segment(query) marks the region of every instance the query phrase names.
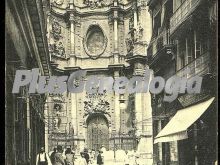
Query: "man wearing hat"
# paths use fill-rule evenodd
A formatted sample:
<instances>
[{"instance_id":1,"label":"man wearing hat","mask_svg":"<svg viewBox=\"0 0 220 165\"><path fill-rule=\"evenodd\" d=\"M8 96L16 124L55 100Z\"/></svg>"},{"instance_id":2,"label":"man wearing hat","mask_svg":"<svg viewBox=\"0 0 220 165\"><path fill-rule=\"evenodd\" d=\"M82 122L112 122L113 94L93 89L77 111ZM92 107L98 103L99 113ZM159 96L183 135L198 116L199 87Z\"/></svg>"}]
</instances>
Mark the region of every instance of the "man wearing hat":
<instances>
[{"instance_id":1,"label":"man wearing hat","mask_svg":"<svg viewBox=\"0 0 220 165\"><path fill-rule=\"evenodd\" d=\"M97 165L103 165L104 163L104 159L102 153L104 152L100 150L98 155L97 158Z\"/></svg>"},{"instance_id":2,"label":"man wearing hat","mask_svg":"<svg viewBox=\"0 0 220 165\"><path fill-rule=\"evenodd\" d=\"M42 147L41 146L40 151L37 156L36 161L36 165L50 165L51 163L50 159L48 155L45 151L44 147ZM21 164L23 164L22 162Z\"/></svg>"},{"instance_id":3,"label":"man wearing hat","mask_svg":"<svg viewBox=\"0 0 220 165\"><path fill-rule=\"evenodd\" d=\"M88 153L88 149L85 148L84 151L84 156L88 165L90 158L90 157Z\"/></svg>"},{"instance_id":4,"label":"man wearing hat","mask_svg":"<svg viewBox=\"0 0 220 165\"><path fill-rule=\"evenodd\" d=\"M54 165L65 165L64 159L62 155L63 151L62 146L58 145L57 148L57 154L56 152L54 157L55 161Z\"/></svg>"}]
</instances>

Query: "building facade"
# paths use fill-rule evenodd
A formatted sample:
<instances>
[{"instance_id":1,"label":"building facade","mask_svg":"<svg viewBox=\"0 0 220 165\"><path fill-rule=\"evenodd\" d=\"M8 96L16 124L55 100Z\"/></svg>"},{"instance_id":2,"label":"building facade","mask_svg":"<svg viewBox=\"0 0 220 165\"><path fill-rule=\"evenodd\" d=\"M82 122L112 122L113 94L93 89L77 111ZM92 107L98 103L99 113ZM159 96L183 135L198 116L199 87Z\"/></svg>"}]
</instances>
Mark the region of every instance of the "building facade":
<instances>
[{"instance_id":1,"label":"building facade","mask_svg":"<svg viewBox=\"0 0 220 165\"><path fill-rule=\"evenodd\" d=\"M159 1L149 0L148 4L151 15L152 23L152 36L150 44L148 48L148 55L149 67L153 69L155 75L167 78L175 75L189 79L195 76L199 76L203 77L202 85L200 94L179 94L178 99L170 103L163 102L163 95L152 96L153 119L154 153L154 164L177 164L181 165L190 164L213 164L217 159L217 146L216 142L217 136L217 107L215 99L204 113L197 117L193 114L195 118L193 123L186 128L188 137L181 140L180 135L172 134L177 136L171 140L170 135L163 135L163 139L159 136L166 128L166 132L171 123L175 122L173 118L177 118L178 114L186 110L183 108L191 107L192 112L195 106L201 106L203 102L213 97L217 98L216 90L217 60L217 34L216 30L217 16L217 1L189 0L175 0ZM173 132L175 132L175 126L173 126Z\"/></svg>"},{"instance_id":2,"label":"building facade","mask_svg":"<svg viewBox=\"0 0 220 165\"><path fill-rule=\"evenodd\" d=\"M46 95L34 94L28 94L29 85L24 86L20 88L19 94L12 94L12 89L15 77L16 70L30 70L33 68L40 68L41 75L50 76L49 55L47 46L46 33L45 15L43 9L43 5L41 1L17 1L11 0L6 2L5 28L6 30L5 34L6 38L6 62L5 74L6 72L5 83L6 86L5 91L6 92L5 105L5 164L10 165L14 165L35 164L37 154L41 146L44 146L45 137L44 104L46 100Z\"/></svg>"},{"instance_id":3,"label":"building facade","mask_svg":"<svg viewBox=\"0 0 220 165\"><path fill-rule=\"evenodd\" d=\"M83 70L87 71L87 75L81 79L74 81L76 87L81 82L102 78L110 77L117 78L123 76L129 78L136 76L142 76L147 66L146 61L147 47L149 43L151 35L151 22L146 1L110 0L112 1L93 1L65 0L61 1L55 0L51 2L47 20L48 26L48 40L51 63L54 75L60 76L65 75L69 76L72 73L79 70ZM49 95L46 106L50 114L44 114L48 121L46 138L48 141L48 151L52 151L57 144L61 145L65 148L70 146L78 153L85 148L92 149L98 151L102 145L109 151L118 150L137 150L141 155L140 159L147 159L148 164L152 164L153 159L152 155L153 151L151 98L149 93L127 94L108 93L98 94L89 94L84 91L81 93L72 93L68 92L61 95Z\"/></svg>"},{"instance_id":4,"label":"building facade","mask_svg":"<svg viewBox=\"0 0 220 165\"><path fill-rule=\"evenodd\" d=\"M77 157L84 148L97 151L104 147L107 151L108 163L124 161L124 151L131 151L132 155L138 154L140 164L147 165L157 164L166 165L210 165L215 163L217 159L217 100L216 87L217 65L217 0L95 0L8 0L6 4L6 85L5 136L6 164L35 164L36 155L41 146L45 146L46 152L50 153L59 144L65 149L69 147L74 150ZM133 92L121 94L115 92L115 80L120 82L120 90L127 90L125 86L139 88L138 80L144 80L147 67L153 70L153 75L149 75L150 81L153 76L160 76L167 80L173 76L182 77L184 81L189 80L196 76L202 77L202 86L200 94L185 94L187 89L172 102L163 102L165 92L155 95L148 92L138 93ZM35 68L39 68L41 76L48 76L52 78L68 76L79 71L86 71L86 75L74 79L71 85L75 88L83 88L82 92L76 93L68 90L61 94L52 93L46 94L28 94L29 84L20 88L19 94L12 94L12 91L16 70L31 70ZM118 78L123 78L125 84ZM96 92L103 89L102 93ZM89 94L89 90L94 92Z\"/></svg>"}]
</instances>

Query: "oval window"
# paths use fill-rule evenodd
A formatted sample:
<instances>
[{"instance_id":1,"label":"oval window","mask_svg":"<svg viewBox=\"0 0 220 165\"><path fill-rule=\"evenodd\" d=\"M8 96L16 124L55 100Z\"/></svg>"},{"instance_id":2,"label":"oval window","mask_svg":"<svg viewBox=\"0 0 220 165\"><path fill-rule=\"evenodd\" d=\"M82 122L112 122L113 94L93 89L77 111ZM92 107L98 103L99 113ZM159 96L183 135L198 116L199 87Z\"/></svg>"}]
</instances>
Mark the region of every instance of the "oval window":
<instances>
[{"instance_id":1,"label":"oval window","mask_svg":"<svg viewBox=\"0 0 220 165\"><path fill-rule=\"evenodd\" d=\"M98 26L91 26L88 30L86 37L85 48L88 55L93 58L97 58L104 52L106 45L106 38L103 33L102 29Z\"/></svg>"}]
</instances>

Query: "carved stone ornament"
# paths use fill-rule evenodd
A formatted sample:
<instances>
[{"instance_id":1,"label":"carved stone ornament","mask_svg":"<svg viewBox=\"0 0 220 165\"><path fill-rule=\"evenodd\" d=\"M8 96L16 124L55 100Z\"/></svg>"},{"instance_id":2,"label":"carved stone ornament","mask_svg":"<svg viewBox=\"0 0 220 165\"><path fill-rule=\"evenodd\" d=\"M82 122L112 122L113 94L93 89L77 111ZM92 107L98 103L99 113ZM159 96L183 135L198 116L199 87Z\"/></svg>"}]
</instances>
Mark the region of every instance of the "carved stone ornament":
<instances>
[{"instance_id":1,"label":"carved stone ornament","mask_svg":"<svg viewBox=\"0 0 220 165\"><path fill-rule=\"evenodd\" d=\"M52 97L52 101L58 103L64 103L65 102L65 98L64 98L63 94L50 94L50 97Z\"/></svg>"},{"instance_id":2,"label":"carved stone ornament","mask_svg":"<svg viewBox=\"0 0 220 165\"><path fill-rule=\"evenodd\" d=\"M59 40L61 37L61 28L60 24L56 21L55 20L52 24L52 33L55 40Z\"/></svg>"},{"instance_id":3,"label":"carved stone ornament","mask_svg":"<svg viewBox=\"0 0 220 165\"><path fill-rule=\"evenodd\" d=\"M105 93L101 94L98 93L94 94L87 94L86 99L88 100L84 101L84 108L85 114L84 112L84 117L90 114L97 113L101 113L105 114L110 115L110 106L109 102L105 100L106 95Z\"/></svg>"},{"instance_id":4,"label":"carved stone ornament","mask_svg":"<svg viewBox=\"0 0 220 165\"><path fill-rule=\"evenodd\" d=\"M131 35L128 35L125 42L126 42L126 46L127 50L128 53L132 52L134 48L134 40Z\"/></svg>"},{"instance_id":5,"label":"carved stone ornament","mask_svg":"<svg viewBox=\"0 0 220 165\"><path fill-rule=\"evenodd\" d=\"M64 2L64 0L54 0L54 3L57 5L62 5Z\"/></svg>"},{"instance_id":6,"label":"carved stone ornament","mask_svg":"<svg viewBox=\"0 0 220 165\"><path fill-rule=\"evenodd\" d=\"M57 42L56 41L52 44L49 44L49 50L52 56L56 56L65 58L66 57L65 53L65 49L63 43L61 41Z\"/></svg>"},{"instance_id":7,"label":"carved stone ornament","mask_svg":"<svg viewBox=\"0 0 220 165\"><path fill-rule=\"evenodd\" d=\"M106 48L107 44L107 38L104 34L102 29L97 25L91 25L88 29L86 36L83 40L83 42L84 48L88 56L93 59L96 59L101 56L104 52Z\"/></svg>"},{"instance_id":8,"label":"carved stone ornament","mask_svg":"<svg viewBox=\"0 0 220 165\"><path fill-rule=\"evenodd\" d=\"M104 0L84 0L84 4L92 9L104 7L102 6L106 6L106 2L105 4Z\"/></svg>"},{"instance_id":9,"label":"carved stone ornament","mask_svg":"<svg viewBox=\"0 0 220 165\"><path fill-rule=\"evenodd\" d=\"M147 7L147 1L139 0L137 2L137 7Z\"/></svg>"},{"instance_id":10,"label":"carved stone ornament","mask_svg":"<svg viewBox=\"0 0 220 165\"><path fill-rule=\"evenodd\" d=\"M30 99L32 107L38 112L41 112L42 111L44 107L43 108L44 102L44 101L41 97L40 95L32 95L34 96L30 96Z\"/></svg>"}]
</instances>

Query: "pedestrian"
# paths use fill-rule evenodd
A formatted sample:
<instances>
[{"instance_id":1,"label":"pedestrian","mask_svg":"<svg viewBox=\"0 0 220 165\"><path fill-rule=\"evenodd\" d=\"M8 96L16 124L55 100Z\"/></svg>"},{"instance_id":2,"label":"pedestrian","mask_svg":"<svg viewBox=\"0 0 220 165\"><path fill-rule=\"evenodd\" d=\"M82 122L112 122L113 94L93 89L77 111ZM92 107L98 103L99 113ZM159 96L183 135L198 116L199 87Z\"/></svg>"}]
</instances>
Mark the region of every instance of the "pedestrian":
<instances>
[{"instance_id":1,"label":"pedestrian","mask_svg":"<svg viewBox=\"0 0 220 165\"><path fill-rule=\"evenodd\" d=\"M63 154L62 146L58 145L57 148L57 153L56 151L54 158L55 156L55 161L54 165L65 165L64 159L62 154Z\"/></svg>"},{"instance_id":2,"label":"pedestrian","mask_svg":"<svg viewBox=\"0 0 220 165\"><path fill-rule=\"evenodd\" d=\"M55 161L55 154L57 151L56 147L55 149L54 147L52 154L51 152L50 158L52 165L54 165Z\"/></svg>"},{"instance_id":3,"label":"pedestrian","mask_svg":"<svg viewBox=\"0 0 220 165\"><path fill-rule=\"evenodd\" d=\"M36 165L51 165L51 163L50 159L48 155L45 151L44 147L42 147L41 146L40 151L37 155L36 160Z\"/></svg>"},{"instance_id":4,"label":"pedestrian","mask_svg":"<svg viewBox=\"0 0 220 165\"><path fill-rule=\"evenodd\" d=\"M78 160L78 164L76 165L87 165L87 164L86 160L84 156L84 152L80 152L80 158Z\"/></svg>"},{"instance_id":5,"label":"pedestrian","mask_svg":"<svg viewBox=\"0 0 220 165\"><path fill-rule=\"evenodd\" d=\"M125 165L129 165L129 160L128 151L125 151L125 156L124 161Z\"/></svg>"},{"instance_id":6,"label":"pedestrian","mask_svg":"<svg viewBox=\"0 0 220 165\"><path fill-rule=\"evenodd\" d=\"M89 157L89 161L91 165L93 164L94 156L92 152L93 151L89 149L88 151Z\"/></svg>"},{"instance_id":7,"label":"pedestrian","mask_svg":"<svg viewBox=\"0 0 220 165\"><path fill-rule=\"evenodd\" d=\"M139 154L135 154L135 160L134 165L140 165Z\"/></svg>"},{"instance_id":8,"label":"pedestrian","mask_svg":"<svg viewBox=\"0 0 220 165\"><path fill-rule=\"evenodd\" d=\"M89 164L90 158L90 157L88 153L88 149L84 149L84 156L86 160L87 164Z\"/></svg>"},{"instance_id":9,"label":"pedestrian","mask_svg":"<svg viewBox=\"0 0 220 165\"><path fill-rule=\"evenodd\" d=\"M71 152L71 148L67 148L66 153L65 151L66 155L65 153L66 158L65 161L66 165L74 165L74 159L75 161L74 154L75 153Z\"/></svg>"},{"instance_id":10,"label":"pedestrian","mask_svg":"<svg viewBox=\"0 0 220 165\"><path fill-rule=\"evenodd\" d=\"M97 157L97 165L103 165L104 163L104 158L102 154L103 153L100 149L98 156Z\"/></svg>"}]
</instances>

